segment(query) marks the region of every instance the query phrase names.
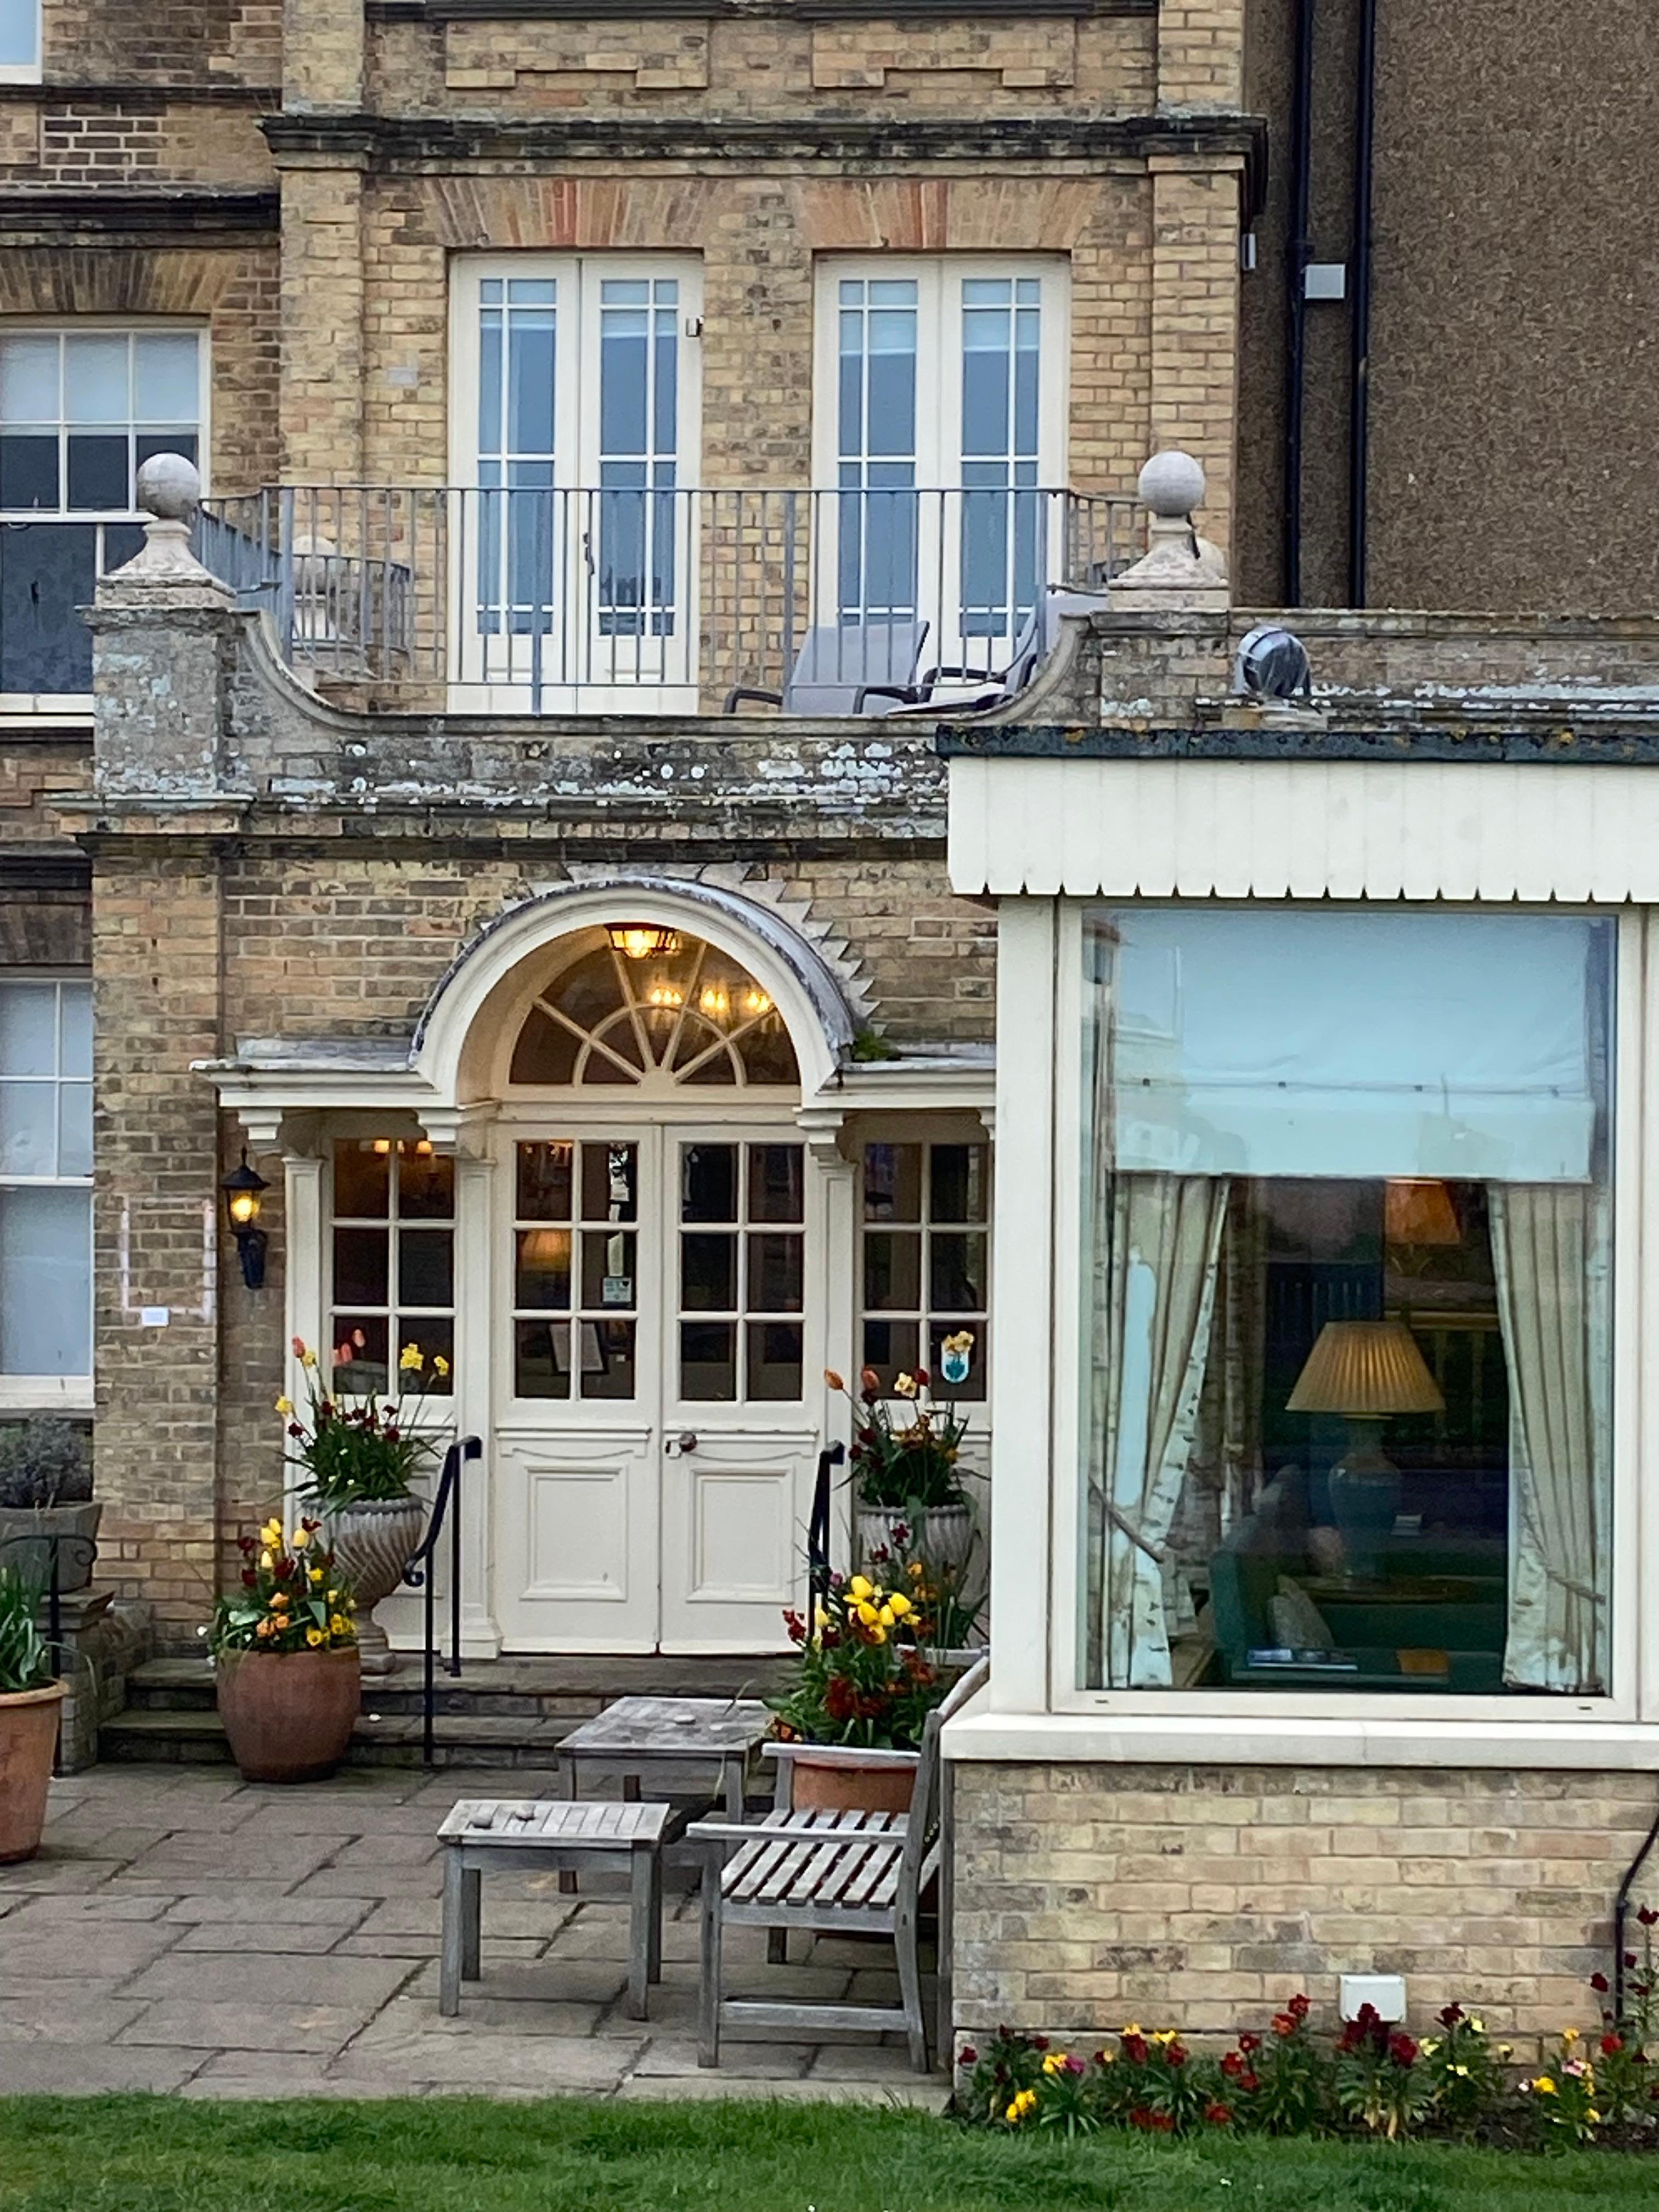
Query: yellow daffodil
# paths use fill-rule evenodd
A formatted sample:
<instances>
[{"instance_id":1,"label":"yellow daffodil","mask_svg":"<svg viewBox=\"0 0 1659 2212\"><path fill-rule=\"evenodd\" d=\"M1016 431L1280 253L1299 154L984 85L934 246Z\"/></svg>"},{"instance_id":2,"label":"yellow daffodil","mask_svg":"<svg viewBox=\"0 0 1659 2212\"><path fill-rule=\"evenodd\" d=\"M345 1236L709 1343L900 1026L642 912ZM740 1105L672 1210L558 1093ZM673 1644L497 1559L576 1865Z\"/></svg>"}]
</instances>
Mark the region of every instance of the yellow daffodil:
<instances>
[{"instance_id":1,"label":"yellow daffodil","mask_svg":"<svg viewBox=\"0 0 1659 2212\"><path fill-rule=\"evenodd\" d=\"M301 1365L308 1370L314 1370L318 1364L318 1355L313 1349L307 1347L301 1353Z\"/></svg>"},{"instance_id":2,"label":"yellow daffodil","mask_svg":"<svg viewBox=\"0 0 1659 2212\"><path fill-rule=\"evenodd\" d=\"M424 1365L424 1357L417 1345L412 1342L404 1347L400 1354L398 1364L400 1370L405 1372L419 1372Z\"/></svg>"},{"instance_id":3,"label":"yellow daffodil","mask_svg":"<svg viewBox=\"0 0 1659 2212\"><path fill-rule=\"evenodd\" d=\"M350 1626L349 1620L342 1614L336 1613L331 1617L330 1625L332 1634L337 1638L343 1638L349 1634Z\"/></svg>"},{"instance_id":4,"label":"yellow daffodil","mask_svg":"<svg viewBox=\"0 0 1659 2212\"><path fill-rule=\"evenodd\" d=\"M925 1570L922 1563L919 1560L911 1562L907 1571L911 1579L918 1583L922 1580Z\"/></svg>"},{"instance_id":5,"label":"yellow daffodil","mask_svg":"<svg viewBox=\"0 0 1659 2212\"><path fill-rule=\"evenodd\" d=\"M953 1352L966 1352L972 1349L975 1340L974 1332L965 1329L943 1339L942 1347L943 1351Z\"/></svg>"},{"instance_id":6,"label":"yellow daffodil","mask_svg":"<svg viewBox=\"0 0 1659 2212\"><path fill-rule=\"evenodd\" d=\"M295 1551L301 1550L311 1542L311 1534L301 1525L295 1529L291 1541Z\"/></svg>"},{"instance_id":7,"label":"yellow daffodil","mask_svg":"<svg viewBox=\"0 0 1659 2212\"><path fill-rule=\"evenodd\" d=\"M872 1586L866 1577L860 1574L853 1577L848 1585L848 1595L855 1601L869 1600L872 1594Z\"/></svg>"},{"instance_id":8,"label":"yellow daffodil","mask_svg":"<svg viewBox=\"0 0 1659 2212\"><path fill-rule=\"evenodd\" d=\"M1580 2039L1580 2032L1573 2026L1562 2028L1560 2039L1564 2045L1570 2045Z\"/></svg>"},{"instance_id":9,"label":"yellow daffodil","mask_svg":"<svg viewBox=\"0 0 1659 2212\"><path fill-rule=\"evenodd\" d=\"M292 1417L295 1409L292 1402L287 1396L278 1396L275 1402L274 1409L277 1414L286 1419Z\"/></svg>"},{"instance_id":10,"label":"yellow daffodil","mask_svg":"<svg viewBox=\"0 0 1659 2212\"><path fill-rule=\"evenodd\" d=\"M907 1399L913 1399L918 1395L918 1385L914 1376L907 1373L902 1373L895 1379L894 1389L896 1395Z\"/></svg>"},{"instance_id":11,"label":"yellow daffodil","mask_svg":"<svg viewBox=\"0 0 1659 2212\"><path fill-rule=\"evenodd\" d=\"M1035 2089L1027 2088L1018 2092L1006 2109L1005 2118L1010 2125L1018 2125L1029 2112L1034 2109L1037 2101Z\"/></svg>"},{"instance_id":12,"label":"yellow daffodil","mask_svg":"<svg viewBox=\"0 0 1659 2212\"><path fill-rule=\"evenodd\" d=\"M1139 2036L1142 2032L1139 2023L1129 2023L1121 2031L1121 2034L1125 2037Z\"/></svg>"},{"instance_id":13,"label":"yellow daffodil","mask_svg":"<svg viewBox=\"0 0 1659 2212\"><path fill-rule=\"evenodd\" d=\"M313 1566L307 1571L309 1581L314 1585L321 1583L325 1578L323 1569Z\"/></svg>"},{"instance_id":14,"label":"yellow daffodil","mask_svg":"<svg viewBox=\"0 0 1659 2212\"><path fill-rule=\"evenodd\" d=\"M1155 2045L1166 2047L1178 2040L1178 2032L1172 2030L1153 2032L1149 2039Z\"/></svg>"},{"instance_id":15,"label":"yellow daffodil","mask_svg":"<svg viewBox=\"0 0 1659 2212\"><path fill-rule=\"evenodd\" d=\"M1421 2040L1419 2046L1420 2051L1425 2057L1432 2056L1440 2047L1439 2039L1425 2038Z\"/></svg>"},{"instance_id":16,"label":"yellow daffodil","mask_svg":"<svg viewBox=\"0 0 1659 2212\"><path fill-rule=\"evenodd\" d=\"M331 1605L337 1603L339 1600L339 1593L337 1589L330 1589L326 1594L326 1601Z\"/></svg>"},{"instance_id":17,"label":"yellow daffodil","mask_svg":"<svg viewBox=\"0 0 1659 2212\"><path fill-rule=\"evenodd\" d=\"M441 1355L434 1355L433 1364L434 1374L440 1379L447 1379L451 1372L450 1362Z\"/></svg>"},{"instance_id":18,"label":"yellow daffodil","mask_svg":"<svg viewBox=\"0 0 1659 2212\"><path fill-rule=\"evenodd\" d=\"M1557 2094L1557 2084L1552 2077L1546 2075L1535 2077L1531 2086L1533 2090L1536 2094L1546 2095L1553 2095Z\"/></svg>"},{"instance_id":19,"label":"yellow daffodil","mask_svg":"<svg viewBox=\"0 0 1659 2212\"><path fill-rule=\"evenodd\" d=\"M321 1629L313 1626L306 1631L306 1640L308 1646L314 1649L322 1646L326 1640L325 1633Z\"/></svg>"},{"instance_id":20,"label":"yellow daffodil","mask_svg":"<svg viewBox=\"0 0 1659 2212\"><path fill-rule=\"evenodd\" d=\"M1066 2054L1051 2051L1044 2056L1042 2063L1043 2073L1052 2075L1063 2070L1066 2063Z\"/></svg>"}]
</instances>

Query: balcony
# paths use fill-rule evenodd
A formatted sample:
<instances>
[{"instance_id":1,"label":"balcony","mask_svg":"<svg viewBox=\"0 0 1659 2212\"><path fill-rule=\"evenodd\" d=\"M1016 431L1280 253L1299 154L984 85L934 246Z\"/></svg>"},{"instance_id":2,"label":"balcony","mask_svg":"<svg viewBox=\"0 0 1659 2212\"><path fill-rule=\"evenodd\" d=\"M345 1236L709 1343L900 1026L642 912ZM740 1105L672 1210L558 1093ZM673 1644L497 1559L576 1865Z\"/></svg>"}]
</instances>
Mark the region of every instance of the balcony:
<instances>
[{"instance_id":1,"label":"balcony","mask_svg":"<svg viewBox=\"0 0 1659 2212\"><path fill-rule=\"evenodd\" d=\"M994 701L1020 688L1054 639L1066 593L1097 592L1139 552L1136 503L1128 497L992 482L967 489L695 489L617 482L599 488L293 487L209 502L196 532L198 557L272 623L283 656L308 683L368 708L461 713L875 715Z\"/></svg>"}]
</instances>

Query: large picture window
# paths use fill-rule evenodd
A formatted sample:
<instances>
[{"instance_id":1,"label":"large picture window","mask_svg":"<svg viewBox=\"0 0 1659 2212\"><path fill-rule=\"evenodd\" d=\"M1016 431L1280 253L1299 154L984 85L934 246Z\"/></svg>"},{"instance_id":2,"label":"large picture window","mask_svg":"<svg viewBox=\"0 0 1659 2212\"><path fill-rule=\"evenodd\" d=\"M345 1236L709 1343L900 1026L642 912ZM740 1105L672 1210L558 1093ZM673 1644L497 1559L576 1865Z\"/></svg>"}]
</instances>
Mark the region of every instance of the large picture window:
<instances>
[{"instance_id":1,"label":"large picture window","mask_svg":"<svg viewBox=\"0 0 1659 2212\"><path fill-rule=\"evenodd\" d=\"M0 337L0 696L82 695L91 690L91 636L75 611L93 600L97 578L131 559L143 541L136 501L136 471L148 458L168 451L201 460L203 335L198 331L164 327L134 331L100 326L64 330L19 327ZM0 0L0 24L9 1Z\"/></svg>"},{"instance_id":2,"label":"large picture window","mask_svg":"<svg viewBox=\"0 0 1659 2212\"><path fill-rule=\"evenodd\" d=\"M1594 1694L1608 1689L1613 1256L1610 1172L1614 932L1611 922L1569 916L1128 908L1093 913L1085 924L1085 1299L1082 1401L1085 1686Z\"/></svg>"},{"instance_id":3,"label":"large picture window","mask_svg":"<svg viewBox=\"0 0 1659 2212\"><path fill-rule=\"evenodd\" d=\"M32 978L0 983L0 1403L58 1402L89 1393L92 1366L92 988L89 981Z\"/></svg>"}]
</instances>

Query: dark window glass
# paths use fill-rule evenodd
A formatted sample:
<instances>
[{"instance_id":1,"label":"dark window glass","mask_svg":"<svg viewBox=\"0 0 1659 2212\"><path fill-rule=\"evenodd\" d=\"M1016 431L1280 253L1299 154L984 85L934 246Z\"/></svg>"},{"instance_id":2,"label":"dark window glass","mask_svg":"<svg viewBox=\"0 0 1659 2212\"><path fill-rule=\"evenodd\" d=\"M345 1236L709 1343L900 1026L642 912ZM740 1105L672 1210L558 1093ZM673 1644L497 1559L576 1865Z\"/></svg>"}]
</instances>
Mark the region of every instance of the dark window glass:
<instances>
[{"instance_id":1,"label":"dark window glass","mask_svg":"<svg viewBox=\"0 0 1659 2212\"><path fill-rule=\"evenodd\" d=\"M388 1352L390 1326L387 1316L337 1312L333 1320L332 1386L337 1393L352 1396L386 1391L389 1377Z\"/></svg>"},{"instance_id":2,"label":"dark window glass","mask_svg":"<svg viewBox=\"0 0 1659 2212\"><path fill-rule=\"evenodd\" d=\"M940 1223L980 1223L988 1218L988 1150L980 1145L934 1145L930 1157L930 1218Z\"/></svg>"},{"instance_id":3,"label":"dark window glass","mask_svg":"<svg viewBox=\"0 0 1659 2212\"><path fill-rule=\"evenodd\" d=\"M510 1071L510 1081L523 1085L568 1085L573 1080L580 1040L538 1007L532 1010L517 1040Z\"/></svg>"},{"instance_id":4,"label":"dark window glass","mask_svg":"<svg viewBox=\"0 0 1659 2212\"><path fill-rule=\"evenodd\" d=\"M404 1229L398 1234L398 1304L404 1307L448 1308L453 1304L453 1236L448 1229L421 1230Z\"/></svg>"},{"instance_id":5,"label":"dark window glass","mask_svg":"<svg viewBox=\"0 0 1659 2212\"><path fill-rule=\"evenodd\" d=\"M737 1304L737 1240L733 1235L688 1234L682 1237L681 1308L688 1311L730 1312Z\"/></svg>"},{"instance_id":6,"label":"dark window glass","mask_svg":"<svg viewBox=\"0 0 1659 2212\"><path fill-rule=\"evenodd\" d=\"M570 1304L572 1237L569 1229L548 1227L520 1231L517 1238L514 1304L520 1308L568 1309Z\"/></svg>"},{"instance_id":7,"label":"dark window glass","mask_svg":"<svg viewBox=\"0 0 1659 2212\"><path fill-rule=\"evenodd\" d=\"M581 1149L581 1189L582 1218L590 1221L634 1221L636 1218L637 1183L636 1146L629 1143L607 1144L584 1140Z\"/></svg>"},{"instance_id":8,"label":"dark window glass","mask_svg":"<svg viewBox=\"0 0 1659 2212\"><path fill-rule=\"evenodd\" d=\"M921 1304L921 1239L918 1233L867 1232L864 1241L865 1306L872 1311L917 1310Z\"/></svg>"},{"instance_id":9,"label":"dark window glass","mask_svg":"<svg viewBox=\"0 0 1659 2212\"><path fill-rule=\"evenodd\" d=\"M384 1219L389 1212L391 1159L389 1150L376 1151L368 1140L344 1139L337 1141L334 1150L334 1212L338 1218Z\"/></svg>"},{"instance_id":10,"label":"dark window glass","mask_svg":"<svg viewBox=\"0 0 1659 2212\"><path fill-rule=\"evenodd\" d=\"M76 610L92 603L96 582L96 527L91 525L0 523L0 691L70 695L91 691L92 636Z\"/></svg>"},{"instance_id":11,"label":"dark window glass","mask_svg":"<svg viewBox=\"0 0 1659 2212\"><path fill-rule=\"evenodd\" d=\"M803 1303L804 1241L799 1236L770 1233L752 1234L749 1239L749 1276L747 1302L750 1310L765 1313L787 1313L800 1310Z\"/></svg>"},{"instance_id":12,"label":"dark window glass","mask_svg":"<svg viewBox=\"0 0 1659 2212\"><path fill-rule=\"evenodd\" d=\"M398 1170L398 1214L404 1219L450 1220L453 1218L454 1163L451 1157L406 1148L400 1156Z\"/></svg>"},{"instance_id":13,"label":"dark window glass","mask_svg":"<svg viewBox=\"0 0 1659 2212\"><path fill-rule=\"evenodd\" d=\"M682 1220L690 1223L736 1221L737 1214L738 1147L734 1145L695 1145L685 1147L682 1156Z\"/></svg>"},{"instance_id":14,"label":"dark window glass","mask_svg":"<svg viewBox=\"0 0 1659 2212\"><path fill-rule=\"evenodd\" d=\"M582 1346L580 1394L584 1399L632 1400L635 1395L636 1352L636 1325L634 1321L605 1317L580 1322L577 1331Z\"/></svg>"},{"instance_id":15,"label":"dark window glass","mask_svg":"<svg viewBox=\"0 0 1659 2212\"><path fill-rule=\"evenodd\" d=\"M804 1165L802 1147L791 1145L757 1145L750 1147L749 1219L757 1223L800 1223L804 1218Z\"/></svg>"},{"instance_id":16,"label":"dark window glass","mask_svg":"<svg viewBox=\"0 0 1659 2212\"><path fill-rule=\"evenodd\" d=\"M636 1273L636 1239L632 1233L592 1229L582 1232L581 1304L589 1310L634 1308L637 1303Z\"/></svg>"},{"instance_id":17,"label":"dark window glass","mask_svg":"<svg viewBox=\"0 0 1659 2212\"><path fill-rule=\"evenodd\" d=\"M417 1393L423 1382L428 1396L443 1397L453 1395L453 1323L450 1319L424 1314L404 1320L400 1333L399 1351L412 1341L423 1355L423 1369L412 1376L399 1376L400 1385ZM434 1363L439 1356L446 1361L450 1372L440 1376Z\"/></svg>"},{"instance_id":18,"label":"dark window glass","mask_svg":"<svg viewBox=\"0 0 1659 2212\"><path fill-rule=\"evenodd\" d=\"M552 1322L520 1320L515 1325L514 1394L520 1398L568 1399L570 1395L569 1324L565 1322Z\"/></svg>"},{"instance_id":19,"label":"dark window glass","mask_svg":"<svg viewBox=\"0 0 1659 2212\"><path fill-rule=\"evenodd\" d=\"M683 1322L680 1329L681 1396L689 1402L731 1402L737 1398L736 1352L736 1323L729 1322Z\"/></svg>"},{"instance_id":20,"label":"dark window glass","mask_svg":"<svg viewBox=\"0 0 1659 2212\"><path fill-rule=\"evenodd\" d=\"M865 1147L864 1217L870 1222L915 1223L921 1220L921 1146L915 1144L873 1144Z\"/></svg>"},{"instance_id":21,"label":"dark window glass","mask_svg":"<svg viewBox=\"0 0 1659 2212\"><path fill-rule=\"evenodd\" d=\"M773 1322L750 1322L747 1326L747 1396L752 1401L799 1401L803 1394L803 1331L800 1324Z\"/></svg>"},{"instance_id":22,"label":"dark window glass","mask_svg":"<svg viewBox=\"0 0 1659 2212\"><path fill-rule=\"evenodd\" d=\"M58 505L58 441L56 434L6 434L0 437L0 509L57 508Z\"/></svg>"},{"instance_id":23,"label":"dark window glass","mask_svg":"<svg viewBox=\"0 0 1659 2212\"><path fill-rule=\"evenodd\" d=\"M75 510L129 509L133 503L129 442L126 434L71 433L68 439L68 505Z\"/></svg>"},{"instance_id":24,"label":"dark window glass","mask_svg":"<svg viewBox=\"0 0 1659 2212\"><path fill-rule=\"evenodd\" d=\"M334 1233L334 1291L337 1306L385 1305L389 1303L388 1249L390 1234L385 1229L337 1228Z\"/></svg>"},{"instance_id":25,"label":"dark window glass","mask_svg":"<svg viewBox=\"0 0 1659 2212\"><path fill-rule=\"evenodd\" d=\"M516 1206L519 1219L568 1221L571 1216L573 1162L573 1146L566 1140L544 1143L521 1143L517 1148L517 1177Z\"/></svg>"}]
</instances>

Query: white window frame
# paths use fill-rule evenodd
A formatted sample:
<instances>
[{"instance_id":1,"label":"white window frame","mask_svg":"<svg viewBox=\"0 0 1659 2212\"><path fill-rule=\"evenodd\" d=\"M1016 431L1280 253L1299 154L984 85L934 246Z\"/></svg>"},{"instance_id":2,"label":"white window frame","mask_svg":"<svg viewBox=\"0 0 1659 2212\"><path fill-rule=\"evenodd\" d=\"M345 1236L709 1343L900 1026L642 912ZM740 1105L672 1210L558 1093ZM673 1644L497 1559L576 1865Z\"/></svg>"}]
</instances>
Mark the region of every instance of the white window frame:
<instances>
[{"instance_id":1,"label":"white window frame","mask_svg":"<svg viewBox=\"0 0 1659 2212\"><path fill-rule=\"evenodd\" d=\"M859 1365L866 1365L864 1334L866 1322L915 1323L918 1334L918 1363L929 1368L934 1399L963 1406L969 1419L982 1427L989 1422L991 1382L987 1361L994 1262L992 1238L995 1200L994 1149L988 1137L935 1133L931 1130L915 1133L860 1134L857 1168L857 1321ZM978 1312L934 1316L929 1291L933 1235L981 1234L986 1238L984 1303ZM912 1144L921 1149L921 1215L916 1223L884 1223L868 1219L866 1210L867 1152L872 1146ZM935 1149L978 1147L984 1155L988 1213L981 1223L934 1222L929 1212L932 1158ZM919 1307L877 1310L869 1306L866 1285L866 1255L870 1235L890 1231L920 1237ZM975 1333L974 1370L983 1381L984 1395L963 1399L934 1367L929 1340L929 1322L936 1317L968 1324Z\"/></svg>"},{"instance_id":2,"label":"white window frame","mask_svg":"<svg viewBox=\"0 0 1659 2212\"><path fill-rule=\"evenodd\" d=\"M48 1375L0 1374L0 1412L91 1413L94 1407L94 1379L90 1363L85 1375ZM92 1359L95 1359L95 1226L93 1212L94 1175L81 1176L21 1176L0 1174L0 1206L10 1189L58 1188L82 1190L88 1194L87 1216L88 1341ZM78 986L92 995L92 977L88 970L68 969L9 969L0 975L0 991L10 986L57 986L58 1006L57 1022L59 1067L52 1077L14 1079L50 1083L56 1092L64 1080L83 1080L61 1075L62 999L64 986Z\"/></svg>"},{"instance_id":3,"label":"white window frame","mask_svg":"<svg viewBox=\"0 0 1659 2212\"><path fill-rule=\"evenodd\" d=\"M333 1381L333 1359L341 1322L358 1318L386 1318L388 1346L386 1387L380 1395L400 1396L400 1325L441 1320L449 1325L451 1373L447 1391L429 1390L422 1425L426 1431L448 1426L456 1385L455 1370L461 1287L459 1278L459 1176L452 1179L452 1212L448 1218L401 1215L398 1146L431 1150L430 1140L404 1131L372 1133L333 1128L326 1138L325 1206L323 1212L322 1340L316 1347L323 1389L349 1397L357 1394ZM387 1236L387 1304L339 1306L335 1279L335 1237L341 1227L384 1231ZM400 1299L401 1239L403 1231L447 1231L451 1239L452 1302L448 1306L416 1307ZM336 1148L339 1144L387 1145L389 1170L388 1210L383 1217L347 1215L338 1212L336 1187ZM425 1379L431 1383L429 1346Z\"/></svg>"},{"instance_id":4,"label":"white window frame","mask_svg":"<svg viewBox=\"0 0 1659 2212\"><path fill-rule=\"evenodd\" d=\"M0 63L0 83L35 84L43 81L43 0L0 0L0 8L22 14L26 21L32 16L33 29L33 58L21 63Z\"/></svg>"},{"instance_id":5,"label":"white window frame","mask_svg":"<svg viewBox=\"0 0 1659 2212\"><path fill-rule=\"evenodd\" d=\"M68 316L0 318L0 337L121 335L131 337L177 332L194 335L198 342L198 422L197 425L198 466L204 497L210 495L212 368L209 327L198 319L173 317ZM99 531L96 557L98 577L105 575L102 532L106 528L140 526L149 519L139 509L88 509L70 507L67 502L66 422L58 421L60 503L53 508L0 509L0 533L8 521L93 527ZM0 715L93 711L92 693L0 693ZM33 76L19 76L0 68L0 82L39 81L38 67ZM130 435L137 426L131 415L124 426L109 425L110 429L124 427Z\"/></svg>"},{"instance_id":6,"label":"white window frame","mask_svg":"<svg viewBox=\"0 0 1659 2212\"><path fill-rule=\"evenodd\" d=\"M1000 1262L991 1361L998 1401L1023 1413L1000 1425L993 1486L991 1693L949 1735L948 1754L957 1758L1650 1768L1659 1741L1659 1633L1643 1629L1639 1593L1659 1586L1659 1517L1638 1510L1641 1468L1659 1464L1659 1392L1642 1389L1642 1310L1659 1288L1659 1180L1644 1170L1658 1134L1659 910L1564 905L1529 910L1614 916L1618 925L1613 1094L1613 1408L1610 1693L1583 1697L1395 1695L1354 1691L1079 1689L1079 1630L1087 1598L1080 1535L1082 1344L1084 915L1090 908L1131 902L1121 898L1005 898L999 935L998 1178L994 1206ZM1448 900L1437 911L1494 912L1493 907Z\"/></svg>"},{"instance_id":7,"label":"white window frame","mask_svg":"<svg viewBox=\"0 0 1659 2212\"><path fill-rule=\"evenodd\" d=\"M675 494L696 493L700 484L702 405L701 347L695 342L702 327L703 264L699 252L564 253L521 252L459 255L450 264L449 481L461 496L450 527L449 629L452 704L459 709L520 708L532 677L530 641L502 637L483 648L468 618L476 591L477 551L468 546L483 512L477 433L480 410L482 285L487 281L551 281L557 284L553 489L562 492L599 489L600 286L607 281L673 280L679 285ZM544 710L583 705L591 710L696 711L699 570L696 500L688 511L676 501L676 635L672 641L641 635L635 650L620 636L596 648L587 628L556 615L536 672ZM577 576L587 562L586 502L570 501L563 514L562 542L551 550L567 580Z\"/></svg>"}]
</instances>

